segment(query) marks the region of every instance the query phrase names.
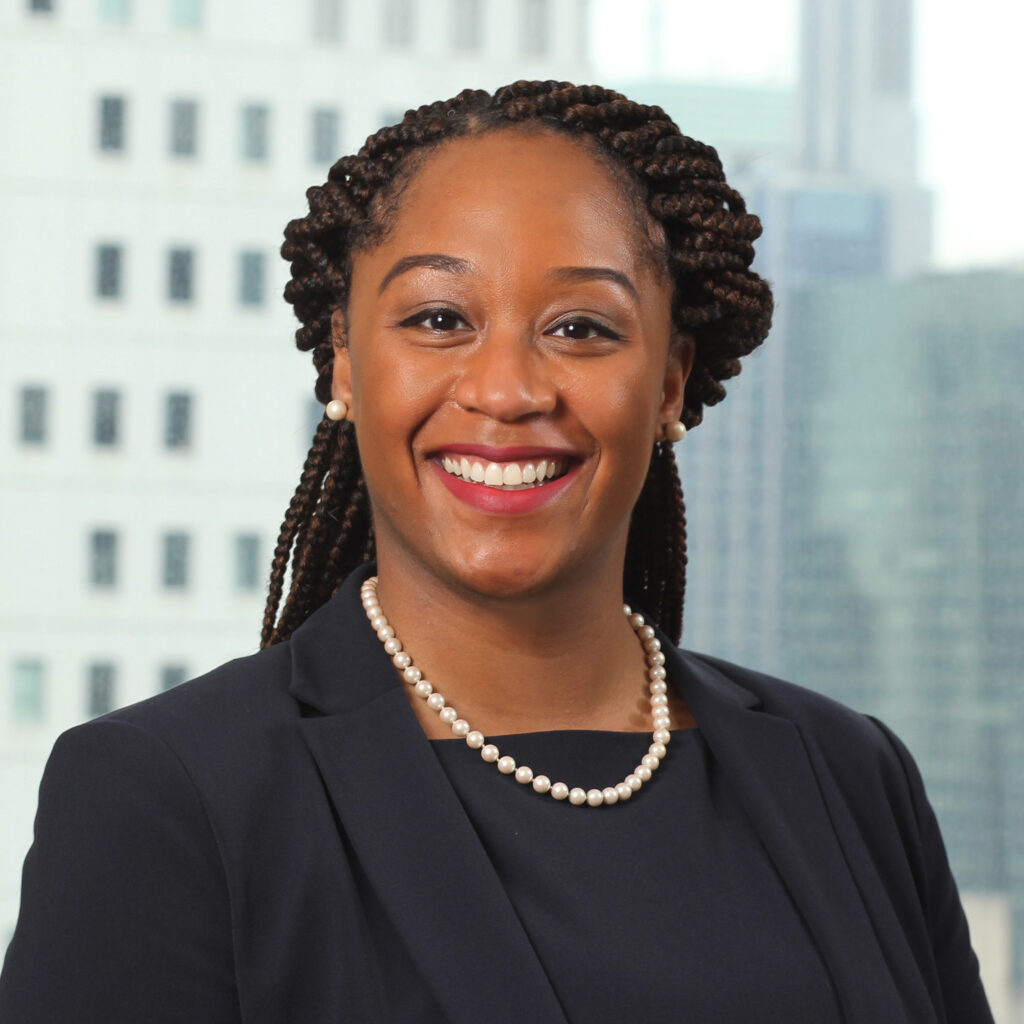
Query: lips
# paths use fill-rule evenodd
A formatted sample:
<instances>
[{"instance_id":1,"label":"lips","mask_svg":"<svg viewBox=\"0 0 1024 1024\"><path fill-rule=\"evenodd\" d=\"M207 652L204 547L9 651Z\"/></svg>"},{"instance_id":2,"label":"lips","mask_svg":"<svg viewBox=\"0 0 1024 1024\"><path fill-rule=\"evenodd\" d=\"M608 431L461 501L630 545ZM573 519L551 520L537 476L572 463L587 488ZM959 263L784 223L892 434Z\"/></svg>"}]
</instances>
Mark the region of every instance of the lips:
<instances>
[{"instance_id":1,"label":"lips","mask_svg":"<svg viewBox=\"0 0 1024 1024\"><path fill-rule=\"evenodd\" d=\"M430 461L448 490L462 501L486 512L508 514L529 512L549 502L562 492L575 476L581 460L571 451L560 449L519 447L505 448L477 445L456 445L437 451Z\"/></svg>"}]
</instances>

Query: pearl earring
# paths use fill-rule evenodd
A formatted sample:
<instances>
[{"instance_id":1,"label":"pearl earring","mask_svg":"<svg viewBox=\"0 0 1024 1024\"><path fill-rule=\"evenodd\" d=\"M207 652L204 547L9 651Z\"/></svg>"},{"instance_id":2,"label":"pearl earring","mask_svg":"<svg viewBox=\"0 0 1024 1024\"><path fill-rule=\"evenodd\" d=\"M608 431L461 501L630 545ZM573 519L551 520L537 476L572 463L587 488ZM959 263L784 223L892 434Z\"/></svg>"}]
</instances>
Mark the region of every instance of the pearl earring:
<instances>
[{"instance_id":1,"label":"pearl earring","mask_svg":"<svg viewBox=\"0 0 1024 1024\"><path fill-rule=\"evenodd\" d=\"M333 421L341 421L346 417L349 407L345 402L338 399L334 399L328 403L325 408L325 412L328 418Z\"/></svg>"},{"instance_id":2,"label":"pearl earring","mask_svg":"<svg viewBox=\"0 0 1024 1024\"><path fill-rule=\"evenodd\" d=\"M675 443L683 440L686 434L687 430L684 424L678 420L669 422L665 426L665 436L668 441Z\"/></svg>"}]
</instances>

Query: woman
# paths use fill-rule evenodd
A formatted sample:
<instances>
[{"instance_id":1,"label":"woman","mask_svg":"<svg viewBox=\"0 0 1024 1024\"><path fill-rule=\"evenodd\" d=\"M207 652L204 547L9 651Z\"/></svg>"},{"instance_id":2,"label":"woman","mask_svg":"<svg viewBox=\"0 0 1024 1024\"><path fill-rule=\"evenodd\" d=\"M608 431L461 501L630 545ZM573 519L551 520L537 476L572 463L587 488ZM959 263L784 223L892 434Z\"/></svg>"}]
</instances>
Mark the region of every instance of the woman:
<instances>
[{"instance_id":1,"label":"woman","mask_svg":"<svg viewBox=\"0 0 1024 1024\"><path fill-rule=\"evenodd\" d=\"M596 87L524 82L423 107L338 164L285 234L300 347L312 351L325 412L275 553L262 651L169 693L72 730L57 743L43 783L35 844L26 863L23 910L0 988L3 1021L627 1021L660 1017L723 1021L991 1021L938 829L911 758L886 728L811 693L724 663L679 651L686 554L683 503L671 449L769 329L770 290L749 268L760 225L726 183L714 151L681 135L664 113Z\"/></svg>"}]
</instances>

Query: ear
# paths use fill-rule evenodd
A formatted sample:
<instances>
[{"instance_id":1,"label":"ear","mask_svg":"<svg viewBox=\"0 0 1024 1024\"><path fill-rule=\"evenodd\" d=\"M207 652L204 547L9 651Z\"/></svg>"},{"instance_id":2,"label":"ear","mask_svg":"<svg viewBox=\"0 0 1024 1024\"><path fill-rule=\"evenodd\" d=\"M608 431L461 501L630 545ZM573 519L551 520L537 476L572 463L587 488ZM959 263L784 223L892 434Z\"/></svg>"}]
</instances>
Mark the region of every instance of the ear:
<instances>
[{"instance_id":1,"label":"ear","mask_svg":"<svg viewBox=\"0 0 1024 1024\"><path fill-rule=\"evenodd\" d=\"M667 423L680 419L684 403L685 385L692 369L694 354L694 338L687 332L674 332L669 348L658 414L658 423L659 431Z\"/></svg>"},{"instance_id":2,"label":"ear","mask_svg":"<svg viewBox=\"0 0 1024 1024\"><path fill-rule=\"evenodd\" d=\"M342 400L351 407L352 401L351 366L350 351L347 342L347 319L343 310L339 308L332 313L331 324L331 331L333 351L332 398Z\"/></svg>"}]
</instances>

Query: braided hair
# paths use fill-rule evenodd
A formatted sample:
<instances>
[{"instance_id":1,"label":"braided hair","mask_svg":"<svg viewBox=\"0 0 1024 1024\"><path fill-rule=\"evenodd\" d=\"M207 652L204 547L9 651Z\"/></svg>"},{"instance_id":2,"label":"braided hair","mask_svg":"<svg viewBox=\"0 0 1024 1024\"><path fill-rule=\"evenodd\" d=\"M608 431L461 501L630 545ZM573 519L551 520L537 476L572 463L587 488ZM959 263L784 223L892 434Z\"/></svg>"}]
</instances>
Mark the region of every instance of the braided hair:
<instances>
[{"instance_id":1,"label":"braided hair","mask_svg":"<svg viewBox=\"0 0 1024 1024\"><path fill-rule=\"evenodd\" d=\"M342 157L331 169L326 183L307 190L309 213L287 224L281 252L292 268L284 294L302 324L295 334L298 349L311 352L317 374L315 394L323 404L330 400L333 369L332 313L348 303L353 255L382 239L395 221L403 190L429 151L453 139L516 127L561 132L577 139L618 175L645 224L655 227L659 260L673 287L672 318L675 329L693 339L693 366L685 387L682 421L690 429L701 422L704 406L717 404L726 394L722 382L740 372L739 359L760 345L770 326L773 299L767 283L749 269L762 225L727 182L715 149L685 136L660 107L641 105L605 88L552 81L520 81L495 91L465 90L456 97L410 110L399 124L382 128L353 156ZM285 517L274 553L262 633L263 647L285 640L358 566L375 558L374 527L353 424L322 418ZM658 442L630 522L623 589L678 643L681 633L687 557L685 507L671 444Z\"/></svg>"}]
</instances>

